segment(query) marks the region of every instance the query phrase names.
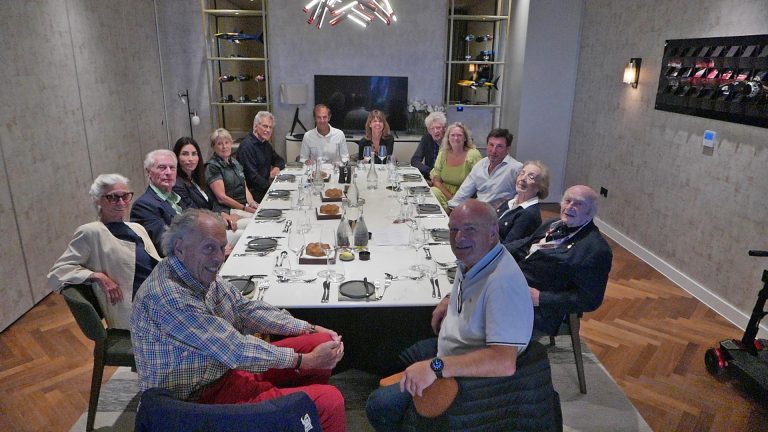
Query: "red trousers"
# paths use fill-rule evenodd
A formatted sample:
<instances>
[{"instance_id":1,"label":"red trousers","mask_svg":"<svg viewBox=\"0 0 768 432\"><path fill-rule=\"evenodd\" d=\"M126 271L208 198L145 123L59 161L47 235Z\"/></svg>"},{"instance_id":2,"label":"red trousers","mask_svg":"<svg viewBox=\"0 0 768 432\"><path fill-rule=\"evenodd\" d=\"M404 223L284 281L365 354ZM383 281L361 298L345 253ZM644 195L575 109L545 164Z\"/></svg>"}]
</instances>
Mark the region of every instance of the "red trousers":
<instances>
[{"instance_id":1,"label":"red trousers","mask_svg":"<svg viewBox=\"0 0 768 432\"><path fill-rule=\"evenodd\" d=\"M331 432L337 431L342 432L346 430L344 398L337 388L327 384L332 371L317 369L301 369L299 373L292 369L271 369L263 373L256 374L240 370L230 370L221 378L209 386L202 392L199 403L216 404L256 403L296 392L304 392L312 399L317 408L323 430ZM293 348L297 353L310 353L316 346L332 339L325 332L287 338L273 343L277 346Z\"/></svg>"}]
</instances>

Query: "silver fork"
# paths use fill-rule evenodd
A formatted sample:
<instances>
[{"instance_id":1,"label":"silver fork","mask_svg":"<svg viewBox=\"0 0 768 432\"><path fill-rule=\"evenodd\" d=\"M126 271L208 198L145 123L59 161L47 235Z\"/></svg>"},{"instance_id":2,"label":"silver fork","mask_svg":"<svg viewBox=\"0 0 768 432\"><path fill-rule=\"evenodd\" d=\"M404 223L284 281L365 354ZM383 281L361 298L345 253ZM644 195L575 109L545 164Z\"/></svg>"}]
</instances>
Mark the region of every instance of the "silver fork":
<instances>
[{"instance_id":1,"label":"silver fork","mask_svg":"<svg viewBox=\"0 0 768 432\"><path fill-rule=\"evenodd\" d=\"M268 289L269 289L270 285L269 281L262 281L259 285L259 294L257 298L257 300L263 301L265 293Z\"/></svg>"},{"instance_id":2,"label":"silver fork","mask_svg":"<svg viewBox=\"0 0 768 432\"><path fill-rule=\"evenodd\" d=\"M388 279L386 279L384 283L384 287L382 292L380 295L376 296L375 300L378 300L376 301L382 300L385 293L389 286L391 285L392 281Z\"/></svg>"}]
</instances>

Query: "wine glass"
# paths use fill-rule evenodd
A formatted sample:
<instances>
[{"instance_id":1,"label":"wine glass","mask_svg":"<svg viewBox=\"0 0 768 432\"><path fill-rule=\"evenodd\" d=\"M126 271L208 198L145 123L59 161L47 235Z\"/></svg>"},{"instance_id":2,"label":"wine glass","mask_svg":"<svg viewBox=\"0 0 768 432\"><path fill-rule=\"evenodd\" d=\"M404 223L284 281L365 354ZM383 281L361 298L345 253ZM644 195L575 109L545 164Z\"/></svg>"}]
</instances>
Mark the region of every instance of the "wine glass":
<instances>
[{"instance_id":1,"label":"wine glass","mask_svg":"<svg viewBox=\"0 0 768 432\"><path fill-rule=\"evenodd\" d=\"M296 263L298 268L299 262L299 254L301 250L306 246L304 234L297 229L289 231L288 240L288 248L293 252L296 257ZM289 274L287 276L291 278L299 277L303 275L304 271L297 268L295 269L291 267ZM290 266L290 260L289 263Z\"/></svg>"},{"instance_id":2,"label":"wine glass","mask_svg":"<svg viewBox=\"0 0 768 432\"><path fill-rule=\"evenodd\" d=\"M334 255L336 251L336 234L334 230L328 229L321 230L321 242L329 245L329 248L325 250L326 256L326 269L318 272L318 276L322 277L331 282L340 282L344 280L344 276L334 271L330 266L330 260Z\"/></svg>"},{"instance_id":3,"label":"wine glass","mask_svg":"<svg viewBox=\"0 0 768 432\"><path fill-rule=\"evenodd\" d=\"M367 146L363 148L363 158L366 163L367 163L372 160L371 159L372 154L372 150L371 146Z\"/></svg>"},{"instance_id":4,"label":"wine glass","mask_svg":"<svg viewBox=\"0 0 768 432\"><path fill-rule=\"evenodd\" d=\"M386 146L381 145L379 149L379 153L378 155L383 164L385 164L388 155Z\"/></svg>"}]
</instances>

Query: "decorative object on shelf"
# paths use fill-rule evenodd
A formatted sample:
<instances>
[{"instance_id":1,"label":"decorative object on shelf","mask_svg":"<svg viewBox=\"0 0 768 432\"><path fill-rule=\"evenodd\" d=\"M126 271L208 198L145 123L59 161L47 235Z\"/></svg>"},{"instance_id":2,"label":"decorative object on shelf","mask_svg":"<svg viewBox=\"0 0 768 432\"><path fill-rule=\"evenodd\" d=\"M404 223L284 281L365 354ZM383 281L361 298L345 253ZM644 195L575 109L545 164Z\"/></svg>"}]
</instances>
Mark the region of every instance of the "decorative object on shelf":
<instances>
[{"instance_id":1,"label":"decorative object on shelf","mask_svg":"<svg viewBox=\"0 0 768 432\"><path fill-rule=\"evenodd\" d=\"M408 102L408 117L406 133L410 135L422 135L426 133L426 127L424 122L429 113L438 111L441 112L445 112L445 108L440 105L430 105L422 100L415 99Z\"/></svg>"},{"instance_id":2,"label":"decorative object on shelf","mask_svg":"<svg viewBox=\"0 0 768 432\"><path fill-rule=\"evenodd\" d=\"M180 100L186 105L189 123L190 134L189 136L194 139L193 132L193 125L196 126L200 124L200 119L196 112L192 110L191 105L189 98L189 92L186 88L184 92L179 91L177 94Z\"/></svg>"},{"instance_id":3,"label":"decorative object on shelf","mask_svg":"<svg viewBox=\"0 0 768 432\"><path fill-rule=\"evenodd\" d=\"M489 34L476 36L472 34L469 34L464 37L464 41L470 42L472 41L479 42L493 41L493 36Z\"/></svg>"},{"instance_id":4,"label":"decorative object on shelf","mask_svg":"<svg viewBox=\"0 0 768 432\"><path fill-rule=\"evenodd\" d=\"M246 34L241 31L236 30L232 32L224 32L216 33L215 36L217 38L226 40L234 43L239 45L242 41L249 40L255 40L263 44L264 42L263 37L263 33L259 33L258 35Z\"/></svg>"},{"instance_id":5,"label":"decorative object on shelf","mask_svg":"<svg viewBox=\"0 0 768 432\"><path fill-rule=\"evenodd\" d=\"M280 97L283 104L296 105L296 108L290 132L293 136L297 122L307 133L308 129L303 124L299 118L299 105L303 105L306 104L308 91L306 84L286 84L282 83L280 87Z\"/></svg>"},{"instance_id":6,"label":"decorative object on shelf","mask_svg":"<svg viewBox=\"0 0 768 432\"><path fill-rule=\"evenodd\" d=\"M638 88L639 73L642 59L640 58L631 58L627 65L625 66L623 78L623 83L631 85L632 88Z\"/></svg>"},{"instance_id":7,"label":"decorative object on shelf","mask_svg":"<svg viewBox=\"0 0 768 432\"><path fill-rule=\"evenodd\" d=\"M655 103L655 109L768 128L768 86L764 83L768 75L768 34L759 35L667 40L665 44Z\"/></svg>"},{"instance_id":8,"label":"decorative object on shelf","mask_svg":"<svg viewBox=\"0 0 768 432\"><path fill-rule=\"evenodd\" d=\"M492 88L498 90L498 81L500 77L498 75L494 80L490 80L486 78L482 78L478 80L461 80L456 83L458 86L465 87L469 87L473 89L484 87L490 89Z\"/></svg>"},{"instance_id":9,"label":"decorative object on shelf","mask_svg":"<svg viewBox=\"0 0 768 432\"><path fill-rule=\"evenodd\" d=\"M389 0L349 0L345 2L344 0L313 0L303 7L303 12L309 14L308 25L315 25L317 29L321 29L327 16L329 16L329 23L332 27L347 19L365 28L376 18L388 26L397 19Z\"/></svg>"}]
</instances>

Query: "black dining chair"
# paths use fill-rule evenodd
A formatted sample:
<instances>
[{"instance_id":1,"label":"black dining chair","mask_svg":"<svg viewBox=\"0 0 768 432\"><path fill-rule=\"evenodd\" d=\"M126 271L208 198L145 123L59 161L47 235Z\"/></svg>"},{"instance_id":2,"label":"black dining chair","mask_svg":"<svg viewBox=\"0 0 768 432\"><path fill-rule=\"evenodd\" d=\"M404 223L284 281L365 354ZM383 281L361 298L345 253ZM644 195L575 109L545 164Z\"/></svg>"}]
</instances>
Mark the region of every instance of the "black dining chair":
<instances>
[{"instance_id":1,"label":"black dining chair","mask_svg":"<svg viewBox=\"0 0 768 432\"><path fill-rule=\"evenodd\" d=\"M84 335L95 342L94 351L94 360L86 427L86 431L92 431L95 419L103 374L104 366L129 366L135 369L135 362L132 347L130 334L128 330L106 328L102 321L103 315L90 285L82 284L80 285L71 285L65 288L61 292L77 323Z\"/></svg>"},{"instance_id":2,"label":"black dining chair","mask_svg":"<svg viewBox=\"0 0 768 432\"><path fill-rule=\"evenodd\" d=\"M555 336L564 335L569 335L571 339L574 355L577 371L580 392L583 394L587 394L586 386L580 336L580 320L581 314L577 313L569 313L564 318L558 330L554 335L550 335L550 346L555 346Z\"/></svg>"}]
</instances>

